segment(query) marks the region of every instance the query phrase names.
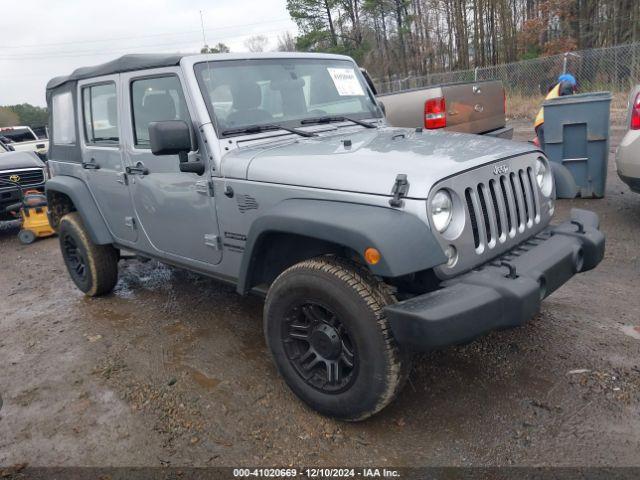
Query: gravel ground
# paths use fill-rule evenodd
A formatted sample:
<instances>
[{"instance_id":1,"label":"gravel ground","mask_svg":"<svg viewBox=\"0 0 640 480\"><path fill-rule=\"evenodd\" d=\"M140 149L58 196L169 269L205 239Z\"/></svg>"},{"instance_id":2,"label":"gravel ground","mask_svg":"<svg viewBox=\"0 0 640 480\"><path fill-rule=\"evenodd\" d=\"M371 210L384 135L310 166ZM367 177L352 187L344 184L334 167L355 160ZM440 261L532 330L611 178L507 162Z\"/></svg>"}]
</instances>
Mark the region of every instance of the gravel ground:
<instances>
[{"instance_id":1,"label":"gravel ground","mask_svg":"<svg viewBox=\"0 0 640 480\"><path fill-rule=\"evenodd\" d=\"M578 206L598 211L607 237L607 257L596 270L575 278L545 301L541 313L520 329L494 333L471 344L419 356L406 389L390 407L366 422L351 425L324 418L302 405L279 379L263 342L260 298L240 298L231 288L207 279L153 262L121 264L121 278L114 294L100 299L87 299L74 287L66 274L55 237L24 247L17 241L15 223L0 228L0 250L4 264L0 274L0 393L5 401L0 413L0 466L25 462L33 466L233 466L246 465L283 466L552 465L640 465L640 312L639 277L640 199L618 180L611 156L606 199L559 201L557 219L566 218L570 207ZM530 134L523 124L516 137L525 140ZM623 131L613 130L612 152Z\"/></svg>"}]
</instances>

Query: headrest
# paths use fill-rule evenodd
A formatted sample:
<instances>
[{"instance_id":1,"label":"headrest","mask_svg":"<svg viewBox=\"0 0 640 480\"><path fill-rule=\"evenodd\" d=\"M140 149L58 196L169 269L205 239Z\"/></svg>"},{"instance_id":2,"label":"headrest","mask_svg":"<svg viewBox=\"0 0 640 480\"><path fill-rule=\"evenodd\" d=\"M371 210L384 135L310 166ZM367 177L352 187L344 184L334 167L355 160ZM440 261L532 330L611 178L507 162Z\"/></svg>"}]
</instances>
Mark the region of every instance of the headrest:
<instances>
[{"instance_id":1,"label":"headrest","mask_svg":"<svg viewBox=\"0 0 640 480\"><path fill-rule=\"evenodd\" d=\"M143 109L149 121L155 121L174 120L176 117L176 109L174 100L169 93L157 93L155 94L145 96L143 100Z\"/></svg>"},{"instance_id":2,"label":"headrest","mask_svg":"<svg viewBox=\"0 0 640 480\"><path fill-rule=\"evenodd\" d=\"M233 98L233 108L236 110L250 110L259 108L262 102L262 94L260 86L256 83L250 82L241 82L232 86L231 91Z\"/></svg>"}]
</instances>

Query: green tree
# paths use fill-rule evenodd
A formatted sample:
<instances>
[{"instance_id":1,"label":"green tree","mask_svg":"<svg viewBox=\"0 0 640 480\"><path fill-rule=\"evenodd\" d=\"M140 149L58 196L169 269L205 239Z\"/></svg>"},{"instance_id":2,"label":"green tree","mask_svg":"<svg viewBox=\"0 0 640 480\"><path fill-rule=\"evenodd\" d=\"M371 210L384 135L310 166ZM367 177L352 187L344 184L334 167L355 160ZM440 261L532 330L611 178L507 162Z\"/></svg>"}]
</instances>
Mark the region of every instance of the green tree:
<instances>
[{"instance_id":1,"label":"green tree","mask_svg":"<svg viewBox=\"0 0 640 480\"><path fill-rule=\"evenodd\" d=\"M336 11L335 13L336 0L287 0L287 8L292 19L296 22L302 33L306 37L310 40L319 41L328 40L332 47L338 47L338 37L335 22Z\"/></svg>"},{"instance_id":2,"label":"green tree","mask_svg":"<svg viewBox=\"0 0 640 480\"><path fill-rule=\"evenodd\" d=\"M19 118L17 114L7 107L0 107L0 127L4 127L17 125L19 122Z\"/></svg>"},{"instance_id":3,"label":"green tree","mask_svg":"<svg viewBox=\"0 0 640 480\"><path fill-rule=\"evenodd\" d=\"M225 44L221 42L210 48L207 44L201 49L201 53L230 53L230 48Z\"/></svg>"},{"instance_id":4,"label":"green tree","mask_svg":"<svg viewBox=\"0 0 640 480\"><path fill-rule=\"evenodd\" d=\"M48 112L46 108L36 106L26 103L14 105L3 107L14 113L17 118L17 122L12 124L26 125L32 127L39 127L47 125L48 121Z\"/></svg>"}]
</instances>

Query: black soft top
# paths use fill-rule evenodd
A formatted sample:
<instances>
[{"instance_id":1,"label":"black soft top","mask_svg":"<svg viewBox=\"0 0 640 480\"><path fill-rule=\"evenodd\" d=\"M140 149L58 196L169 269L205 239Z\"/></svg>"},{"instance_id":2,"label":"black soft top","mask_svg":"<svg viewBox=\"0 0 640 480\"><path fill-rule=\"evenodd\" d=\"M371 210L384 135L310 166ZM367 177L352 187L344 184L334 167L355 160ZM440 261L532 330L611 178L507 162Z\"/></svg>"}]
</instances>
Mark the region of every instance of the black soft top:
<instances>
[{"instance_id":1,"label":"black soft top","mask_svg":"<svg viewBox=\"0 0 640 480\"><path fill-rule=\"evenodd\" d=\"M53 89L62 85L70 81L74 81L106 75L138 70L174 66L178 65L184 54L129 54L99 65L78 68L69 75L56 77L50 80L47 84L47 90Z\"/></svg>"}]
</instances>

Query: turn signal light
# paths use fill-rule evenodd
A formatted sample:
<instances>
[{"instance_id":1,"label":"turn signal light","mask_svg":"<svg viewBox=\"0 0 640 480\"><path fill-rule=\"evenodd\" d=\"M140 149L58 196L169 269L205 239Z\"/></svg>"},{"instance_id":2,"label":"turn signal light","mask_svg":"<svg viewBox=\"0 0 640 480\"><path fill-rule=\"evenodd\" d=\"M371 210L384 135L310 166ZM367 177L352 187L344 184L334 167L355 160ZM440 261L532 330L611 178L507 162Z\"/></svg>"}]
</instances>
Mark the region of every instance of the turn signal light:
<instances>
[{"instance_id":1,"label":"turn signal light","mask_svg":"<svg viewBox=\"0 0 640 480\"><path fill-rule=\"evenodd\" d=\"M424 125L426 129L437 129L446 127L447 124L446 119L446 103L444 97L440 97L438 98L430 99L425 102L424 113L425 114L424 121Z\"/></svg>"},{"instance_id":2,"label":"turn signal light","mask_svg":"<svg viewBox=\"0 0 640 480\"><path fill-rule=\"evenodd\" d=\"M374 248L370 247L366 249L364 253L364 257L367 263L371 265L374 265L378 264L381 259L381 255L379 251Z\"/></svg>"}]
</instances>

